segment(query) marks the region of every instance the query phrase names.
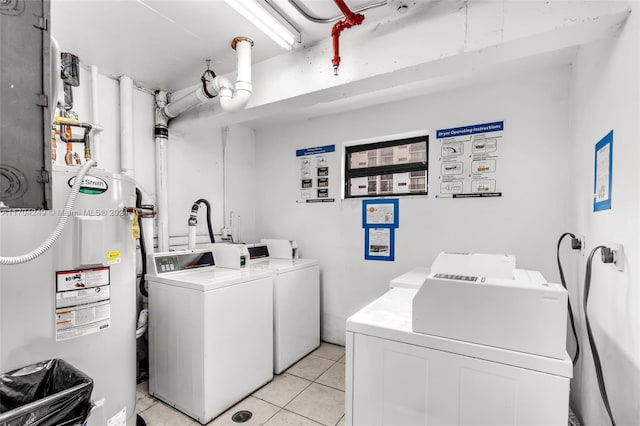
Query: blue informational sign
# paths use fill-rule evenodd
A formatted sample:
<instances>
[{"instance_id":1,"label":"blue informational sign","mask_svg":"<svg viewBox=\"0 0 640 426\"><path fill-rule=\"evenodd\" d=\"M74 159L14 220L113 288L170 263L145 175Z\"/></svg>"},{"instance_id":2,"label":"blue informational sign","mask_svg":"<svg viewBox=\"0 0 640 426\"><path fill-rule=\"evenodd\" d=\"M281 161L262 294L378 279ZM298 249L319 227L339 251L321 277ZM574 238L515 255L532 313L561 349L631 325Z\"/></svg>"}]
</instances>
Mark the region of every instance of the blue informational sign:
<instances>
[{"instance_id":1,"label":"blue informational sign","mask_svg":"<svg viewBox=\"0 0 640 426\"><path fill-rule=\"evenodd\" d=\"M448 138L476 134L493 132L504 131L504 121L498 121L500 122L495 122L479 124L447 129L437 130L436 135L436 139L444 138Z\"/></svg>"},{"instance_id":2,"label":"blue informational sign","mask_svg":"<svg viewBox=\"0 0 640 426\"><path fill-rule=\"evenodd\" d=\"M378 200L363 200L362 205L362 226L365 231L365 260L371 260L394 261L395 245L395 229L399 227L399 199L380 199Z\"/></svg>"},{"instance_id":3,"label":"blue informational sign","mask_svg":"<svg viewBox=\"0 0 640 426\"><path fill-rule=\"evenodd\" d=\"M310 155L315 155L325 153L335 152L335 145L326 145L328 146L314 147L310 148L298 149L296 151L296 156L298 157Z\"/></svg>"},{"instance_id":4,"label":"blue informational sign","mask_svg":"<svg viewBox=\"0 0 640 426\"><path fill-rule=\"evenodd\" d=\"M395 245L394 228L383 228L367 227L365 230L365 259L368 260L394 261Z\"/></svg>"},{"instance_id":5,"label":"blue informational sign","mask_svg":"<svg viewBox=\"0 0 640 426\"><path fill-rule=\"evenodd\" d=\"M335 189L336 185L331 185L331 182L338 183L337 179L331 179L331 174L336 178L339 172L337 168L330 166L335 149L335 145L327 145L323 146L306 148L296 150L296 156L300 166L299 185L300 195L296 202L301 203L322 203L333 202L336 200L331 195Z\"/></svg>"},{"instance_id":6,"label":"blue informational sign","mask_svg":"<svg viewBox=\"0 0 640 426\"><path fill-rule=\"evenodd\" d=\"M613 158L613 129L608 134L599 141L595 146L594 182L594 201L593 210L594 212L611 209L612 174Z\"/></svg>"}]
</instances>

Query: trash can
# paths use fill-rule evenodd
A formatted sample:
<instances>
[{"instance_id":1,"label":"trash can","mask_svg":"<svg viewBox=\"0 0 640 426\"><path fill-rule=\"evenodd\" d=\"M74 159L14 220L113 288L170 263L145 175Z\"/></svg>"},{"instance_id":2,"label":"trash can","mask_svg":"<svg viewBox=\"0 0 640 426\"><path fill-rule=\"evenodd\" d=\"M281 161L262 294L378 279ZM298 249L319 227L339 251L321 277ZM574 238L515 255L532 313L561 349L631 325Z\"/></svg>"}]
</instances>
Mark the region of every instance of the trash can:
<instances>
[{"instance_id":1,"label":"trash can","mask_svg":"<svg viewBox=\"0 0 640 426\"><path fill-rule=\"evenodd\" d=\"M52 359L34 364L0 375L0 426L20 426L24 425L43 426L60 426L83 425L89 416L92 407L91 398L94 380L62 359Z\"/></svg>"}]
</instances>

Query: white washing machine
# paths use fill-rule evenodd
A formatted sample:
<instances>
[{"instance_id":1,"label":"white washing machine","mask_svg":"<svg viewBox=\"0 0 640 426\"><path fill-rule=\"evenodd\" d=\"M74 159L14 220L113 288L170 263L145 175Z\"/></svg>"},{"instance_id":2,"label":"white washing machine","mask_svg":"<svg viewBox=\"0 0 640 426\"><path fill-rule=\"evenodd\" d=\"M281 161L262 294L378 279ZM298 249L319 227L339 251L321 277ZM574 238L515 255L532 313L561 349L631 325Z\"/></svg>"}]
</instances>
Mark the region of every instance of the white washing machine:
<instances>
[{"instance_id":1,"label":"white washing machine","mask_svg":"<svg viewBox=\"0 0 640 426\"><path fill-rule=\"evenodd\" d=\"M345 421L347 425L373 426L378 425L410 426L419 425L567 425L569 385L572 374L572 363L564 348L564 338L560 338L566 322L566 294L559 285L540 282L541 275L532 271L514 270L516 279L473 279L469 276L432 273L419 288L395 287L349 318L346 325ZM561 357L548 355L559 353L557 345L562 345ZM530 341L540 343L531 351ZM552 345L542 338L547 332ZM519 334L517 328L526 328Z\"/></svg>"},{"instance_id":2,"label":"white washing machine","mask_svg":"<svg viewBox=\"0 0 640 426\"><path fill-rule=\"evenodd\" d=\"M273 288L273 372L279 374L320 345L320 299L319 260L294 258L288 259L277 259L269 256L270 251L265 244L248 245L250 269L254 271L268 271L273 274L274 281Z\"/></svg>"},{"instance_id":3,"label":"white washing machine","mask_svg":"<svg viewBox=\"0 0 640 426\"><path fill-rule=\"evenodd\" d=\"M215 267L213 253L211 249L150 254L148 261L149 325L149 390L150 394L205 424L272 379L273 351L273 281L272 274L265 270L234 270Z\"/></svg>"}]
</instances>

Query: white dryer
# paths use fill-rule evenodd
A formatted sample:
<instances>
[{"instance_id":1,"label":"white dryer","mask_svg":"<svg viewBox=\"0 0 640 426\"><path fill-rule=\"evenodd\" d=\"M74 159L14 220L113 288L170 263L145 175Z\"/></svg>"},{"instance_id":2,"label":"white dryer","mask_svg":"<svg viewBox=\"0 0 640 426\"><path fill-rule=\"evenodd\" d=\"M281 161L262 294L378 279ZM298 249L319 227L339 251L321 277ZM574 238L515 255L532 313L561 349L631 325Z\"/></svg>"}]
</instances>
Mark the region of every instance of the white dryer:
<instances>
[{"instance_id":1,"label":"white dryer","mask_svg":"<svg viewBox=\"0 0 640 426\"><path fill-rule=\"evenodd\" d=\"M346 320L346 370L345 419L346 425L370 426L461 425L552 425L563 426L567 424L570 380L572 376L572 364L567 354L563 360L414 332L412 328L412 305L417 289L394 288Z\"/></svg>"},{"instance_id":2,"label":"white dryer","mask_svg":"<svg viewBox=\"0 0 640 426\"><path fill-rule=\"evenodd\" d=\"M408 426L419 425L566 425L568 417L569 383L573 373L571 361L565 350L566 292L559 285L546 283L538 272L513 269L516 260L508 259L512 280L415 270L398 278L389 291L350 317L346 322L345 425L375 426L380 425ZM475 267L466 268L467 255L459 256L462 267L453 266L453 271L460 270L470 274ZM501 261L500 257L487 257L487 261ZM491 265L483 264L483 269L492 272Z\"/></svg>"},{"instance_id":3,"label":"white dryer","mask_svg":"<svg viewBox=\"0 0 640 426\"><path fill-rule=\"evenodd\" d=\"M148 265L150 272L147 276L149 299L149 389L150 394L205 424L272 379L273 331L272 327L273 309L273 279L270 271L255 269L232 270L214 267L213 251L208 250L156 253L149 256Z\"/></svg>"},{"instance_id":4,"label":"white dryer","mask_svg":"<svg viewBox=\"0 0 640 426\"><path fill-rule=\"evenodd\" d=\"M248 246L250 258L250 270L255 271L268 271L272 273L274 278L273 291L273 372L279 374L320 345L320 299L319 260L294 258L286 259L278 259L270 257L268 248L266 244L254 244Z\"/></svg>"}]
</instances>

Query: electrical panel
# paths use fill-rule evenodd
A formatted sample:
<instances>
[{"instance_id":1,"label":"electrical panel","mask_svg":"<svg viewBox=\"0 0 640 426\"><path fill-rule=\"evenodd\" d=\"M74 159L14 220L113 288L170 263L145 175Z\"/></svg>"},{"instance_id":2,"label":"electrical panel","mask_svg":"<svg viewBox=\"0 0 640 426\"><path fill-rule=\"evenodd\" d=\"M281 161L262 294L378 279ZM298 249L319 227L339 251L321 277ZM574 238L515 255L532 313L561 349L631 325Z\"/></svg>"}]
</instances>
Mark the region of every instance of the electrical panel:
<instances>
[{"instance_id":1,"label":"electrical panel","mask_svg":"<svg viewBox=\"0 0 640 426\"><path fill-rule=\"evenodd\" d=\"M51 112L49 103L51 99L51 75L50 0L13 0L0 2L0 209L51 209Z\"/></svg>"}]
</instances>

